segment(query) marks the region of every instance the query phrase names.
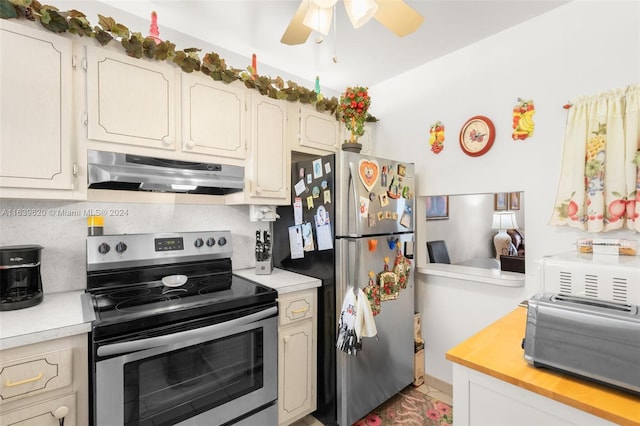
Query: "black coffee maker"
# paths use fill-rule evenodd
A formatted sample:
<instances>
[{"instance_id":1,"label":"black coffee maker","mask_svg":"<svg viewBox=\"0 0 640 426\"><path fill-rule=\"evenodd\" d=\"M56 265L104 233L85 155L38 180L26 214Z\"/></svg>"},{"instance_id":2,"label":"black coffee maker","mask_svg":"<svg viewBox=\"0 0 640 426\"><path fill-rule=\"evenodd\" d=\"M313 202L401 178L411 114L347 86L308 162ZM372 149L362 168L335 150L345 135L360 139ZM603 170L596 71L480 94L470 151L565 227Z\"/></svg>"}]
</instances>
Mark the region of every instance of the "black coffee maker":
<instances>
[{"instance_id":1,"label":"black coffee maker","mask_svg":"<svg viewBox=\"0 0 640 426\"><path fill-rule=\"evenodd\" d=\"M40 268L41 260L41 251L44 247L37 245L17 245L0 247L0 311L4 311L20 309L30 307L39 304L43 299L42 285Z\"/></svg>"}]
</instances>

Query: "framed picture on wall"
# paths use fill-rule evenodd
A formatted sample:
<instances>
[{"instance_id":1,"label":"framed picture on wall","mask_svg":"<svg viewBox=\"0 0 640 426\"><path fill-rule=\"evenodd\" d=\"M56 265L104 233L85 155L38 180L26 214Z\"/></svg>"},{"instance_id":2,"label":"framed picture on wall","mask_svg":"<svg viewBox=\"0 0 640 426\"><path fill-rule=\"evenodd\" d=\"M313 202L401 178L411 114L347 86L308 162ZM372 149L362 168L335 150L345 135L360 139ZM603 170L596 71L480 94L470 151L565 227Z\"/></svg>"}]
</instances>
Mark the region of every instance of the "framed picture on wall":
<instances>
[{"instance_id":1,"label":"framed picture on wall","mask_svg":"<svg viewBox=\"0 0 640 426\"><path fill-rule=\"evenodd\" d=\"M496 193L494 196L494 210L497 211L507 210L508 208L508 193Z\"/></svg>"},{"instance_id":2,"label":"framed picture on wall","mask_svg":"<svg viewBox=\"0 0 640 426\"><path fill-rule=\"evenodd\" d=\"M434 220L449 219L449 208L448 204L449 198L448 196L426 196L426 220Z\"/></svg>"},{"instance_id":3,"label":"framed picture on wall","mask_svg":"<svg viewBox=\"0 0 640 426\"><path fill-rule=\"evenodd\" d=\"M509 193L509 210L519 210L520 208L520 193L518 192L512 192L514 193Z\"/></svg>"}]
</instances>

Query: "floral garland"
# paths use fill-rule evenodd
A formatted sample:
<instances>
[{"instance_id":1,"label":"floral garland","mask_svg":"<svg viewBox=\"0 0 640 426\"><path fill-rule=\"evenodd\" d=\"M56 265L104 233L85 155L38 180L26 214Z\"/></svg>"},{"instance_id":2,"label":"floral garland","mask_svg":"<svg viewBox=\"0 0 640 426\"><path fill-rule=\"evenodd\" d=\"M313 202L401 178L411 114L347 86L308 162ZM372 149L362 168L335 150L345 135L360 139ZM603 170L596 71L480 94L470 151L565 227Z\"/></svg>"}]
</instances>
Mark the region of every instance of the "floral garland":
<instances>
[{"instance_id":1,"label":"floral garland","mask_svg":"<svg viewBox=\"0 0 640 426\"><path fill-rule=\"evenodd\" d=\"M275 99L285 99L292 102L298 101L304 104L315 104L316 110L322 112L330 112L340 119L337 97L327 98L313 90L301 86L290 80L286 82L280 77L273 78L257 75L253 67L249 66L244 70L228 67L223 59L216 52L206 53L201 60L199 54L201 49L191 48L176 50L175 45L169 41L156 42L152 37L145 37L139 32L132 32L125 26L116 22L113 18L100 15L98 25L92 28L85 14L76 10L61 11L54 6L41 4L36 0L0 0L0 19L26 19L39 22L45 29L55 33L67 32L82 37L95 38L103 47L115 39L119 40L126 53L131 57L173 62L184 72L189 73L199 71L217 81L228 83L239 80L248 88L258 90L260 94ZM367 114L366 121L377 122L377 118Z\"/></svg>"}]
</instances>

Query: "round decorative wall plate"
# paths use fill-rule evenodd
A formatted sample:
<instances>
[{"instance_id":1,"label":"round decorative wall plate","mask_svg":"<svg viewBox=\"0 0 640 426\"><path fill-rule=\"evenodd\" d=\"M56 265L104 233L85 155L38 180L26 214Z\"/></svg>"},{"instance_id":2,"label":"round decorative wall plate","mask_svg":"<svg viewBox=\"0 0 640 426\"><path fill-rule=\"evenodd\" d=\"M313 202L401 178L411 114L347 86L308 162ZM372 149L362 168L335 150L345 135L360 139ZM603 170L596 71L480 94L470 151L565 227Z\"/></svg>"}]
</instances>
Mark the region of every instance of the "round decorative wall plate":
<instances>
[{"instance_id":1,"label":"round decorative wall plate","mask_svg":"<svg viewBox=\"0 0 640 426\"><path fill-rule=\"evenodd\" d=\"M474 157L483 155L492 147L495 137L495 129L494 125L490 119L484 116L474 116L467 121L462 127L459 138L461 147L464 153Z\"/></svg>"}]
</instances>

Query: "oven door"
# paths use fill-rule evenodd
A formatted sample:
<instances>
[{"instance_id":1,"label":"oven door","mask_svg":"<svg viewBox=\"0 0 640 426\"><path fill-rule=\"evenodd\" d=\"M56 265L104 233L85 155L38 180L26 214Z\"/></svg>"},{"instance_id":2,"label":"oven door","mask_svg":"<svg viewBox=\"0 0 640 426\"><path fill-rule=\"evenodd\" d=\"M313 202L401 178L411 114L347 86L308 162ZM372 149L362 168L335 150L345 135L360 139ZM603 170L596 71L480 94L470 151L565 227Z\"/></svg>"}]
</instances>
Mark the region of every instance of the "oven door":
<instances>
[{"instance_id":1,"label":"oven door","mask_svg":"<svg viewBox=\"0 0 640 426\"><path fill-rule=\"evenodd\" d=\"M273 419L264 420L266 424L277 424L277 411L273 408L277 399L277 307L273 306L264 310L224 322L170 334L123 342L98 345L95 378L95 417L97 426L114 425L166 425L181 424L218 425L240 421L255 416L262 419L266 413L276 413Z\"/></svg>"}]
</instances>

